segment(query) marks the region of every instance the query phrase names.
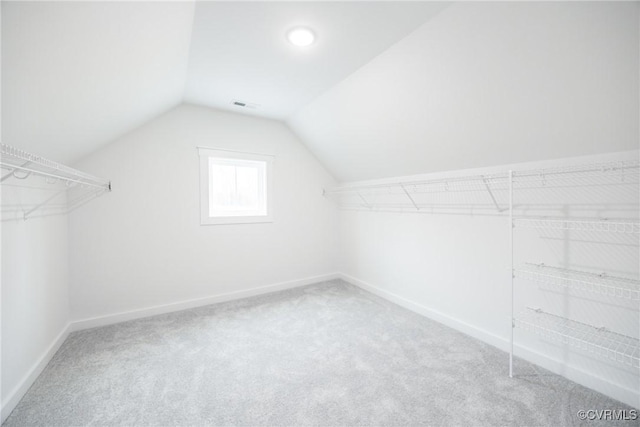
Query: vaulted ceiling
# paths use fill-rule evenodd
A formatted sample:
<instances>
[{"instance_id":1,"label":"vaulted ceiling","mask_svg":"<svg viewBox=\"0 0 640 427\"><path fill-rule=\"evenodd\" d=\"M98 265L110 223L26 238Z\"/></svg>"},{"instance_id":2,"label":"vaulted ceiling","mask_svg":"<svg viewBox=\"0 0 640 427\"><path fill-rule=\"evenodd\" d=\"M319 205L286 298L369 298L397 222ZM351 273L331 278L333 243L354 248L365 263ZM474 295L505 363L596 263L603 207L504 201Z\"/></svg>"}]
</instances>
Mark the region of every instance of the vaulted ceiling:
<instances>
[{"instance_id":1,"label":"vaulted ceiling","mask_svg":"<svg viewBox=\"0 0 640 427\"><path fill-rule=\"evenodd\" d=\"M2 2L2 141L66 163L74 161L184 102L285 121L327 168L340 180L357 180L632 149L638 149L640 129L640 4L636 2L505 2L257 2ZM309 48L297 48L286 42L285 32L297 24L312 27L319 38ZM251 104L253 108L234 106L236 100Z\"/></svg>"},{"instance_id":2,"label":"vaulted ceiling","mask_svg":"<svg viewBox=\"0 0 640 427\"><path fill-rule=\"evenodd\" d=\"M255 109L242 109L235 106L235 111L278 119L285 119L418 27L445 7L445 3L397 2L199 2L196 6L185 95L186 102L226 109L236 100L255 105ZM318 36L313 46L302 48L291 45L285 38L286 31L295 26L311 27Z\"/></svg>"},{"instance_id":3,"label":"vaulted ceiling","mask_svg":"<svg viewBox=\"0 0 640 427\"><path fill-rule=\"evenodd\" d=\"M454 4L326 92L291 117L287 122L309 148L339 180L348 181L464 169L640 149L640 2L467 2Z\"/></svg>"},{"instance_id":4,"label":"vaulted ceiling","mask_svg":"<svg viewBox=\"0 0 640 427\"><path fill-rule=\"evenodd\" d=\"M2 1L2 70L3 142L65 162L72 162L179 104L185 102L278 119L285 119L419 26L445 7L445 3L392 2L8 2ZM293 25L310 25L319 36L312 48L297 48L287 42L285 34ZM245 109L232 105L232 99L258 105L255 109Z\"/></svg>"},{"instance_id":5,"label":"vaulted ceiling","mask_svg":"<svg viewBox=\"0 0 640 427\"><path fill-rule=\"evenodd\" d=\"M113 2L2 2L2 142L63 162L72 162L181 103L183 98L194 9L193 3Z\"/></svg>"}]
</instances>

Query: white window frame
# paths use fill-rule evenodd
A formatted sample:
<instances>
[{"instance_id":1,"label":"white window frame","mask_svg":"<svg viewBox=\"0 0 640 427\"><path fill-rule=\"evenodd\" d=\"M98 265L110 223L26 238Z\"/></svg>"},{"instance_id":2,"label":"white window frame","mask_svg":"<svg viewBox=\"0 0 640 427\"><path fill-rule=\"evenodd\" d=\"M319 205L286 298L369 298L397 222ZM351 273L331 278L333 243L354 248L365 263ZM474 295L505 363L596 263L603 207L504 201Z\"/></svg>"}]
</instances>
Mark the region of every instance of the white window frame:
<instances>
[{"instance_id":1,"label":"white window frame","mask_svg":"<svg viewBox=\"0 0 640 427\"><path fill-rule=\"evenodd\" d=\"M249 224L256 223L268 223L273 222L273 168L274 156L270 155L235 151L202 147L198 147L200 162L200 197L201 225ZM265 163L265 168L266 190L265 196L266 200L266 215L250 216L209 216L210 211L209 206L210 180L209 159L213 157L220 159L260 161Z\"/></svg>"}]
</instances>

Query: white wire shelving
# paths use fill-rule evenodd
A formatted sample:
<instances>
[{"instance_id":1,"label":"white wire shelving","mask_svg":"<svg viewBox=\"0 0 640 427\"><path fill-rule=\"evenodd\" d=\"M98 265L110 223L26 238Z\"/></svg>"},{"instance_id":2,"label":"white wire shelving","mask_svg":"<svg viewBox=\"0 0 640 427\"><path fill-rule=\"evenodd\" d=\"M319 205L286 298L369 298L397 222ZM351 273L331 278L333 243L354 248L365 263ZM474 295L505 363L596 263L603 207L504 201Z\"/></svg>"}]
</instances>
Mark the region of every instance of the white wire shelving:
<instances>
[{"instance_id":1,"label":"white wire shelving","mask_svg":"<svg viewBox=\"0 0 640 427\"><path fill-rule=\"evenodd\" d=\"M84 185L108 189L110 182L45 158L5 144L0 144L0 163L3 169L9 169L10 173L1 177L3 181L9 176L21 172L27 177L32 174L53 178Z\"/></svg>"},{"instance_id":2,"label":"white wire shelving","mask_svg":"<svg viewBox=\"0 0 640 427\"><path fill-rule=\"evenodd\" d=\"M474 175L445 178L424 179L418 180L414 179L362 184L349 184L326 191L325 195L336 202L341 209L350 210L363 210L379 212L422 213L456 212L472 210L476 213L486 212L495 213L503 213L509 208L506 199L506 193L508 189L508 174L496 174Z\"/></svg>"},{"instance_id":3,"label":"white wire shelving","mask_svg":"<svg viewBox=\"0 0 640 427\"><path fill-rule=\"evenodd\" d=\"M571 187L588 186L586 187L616 185L631 185L638 184L640 177L640 161L632 160L625 161L614 161L565 166L513 171L513 182L515 191L530 188L540 189L545 188Z\"/></svg>"},{"instance_id":4,"label":"white wire shelving","mask_svg":"<svg viewBox=\"0 0 640 427\"><path fill-rule=\"evenodd\" d=\"M534 169L525 169L511 172L502 172L419 179L411 178L374 182L348 183L326 191L325 195L336 202L341 209L377 212L413 213L454 213L502 215L506 216L513 207L509 200L510 186L518 194L531 190L570 189L605 187L603 191L613 186L637 186L640 181L640 161L614 161ZM613 231L627 233L631 226L631 233L640 233L638 222L634 222L594 219L578 220L559 218L521 218L517 220L524 226L539 227L552 227L560 229L582 229L590 231Z\"/></svg>"},{"instance_id":5,"label":"white wire shelving","mask_svg":"<svg viewBox=\"0 0 640 427\"><path fill-rule=\"evenodd\" d=\"M19 217L25 220L33 217L63 214L67 213L83 205L93 199L112 190L110 181L96 177L48 159L5 144L0 144L0 167L2 171L0 182L7 192L13 188L25 188L34 196L11 203L3 199L2 208L2 220L12 220Z\"/></svg>"},{"instance_id":6,"label":"white wire shelving","mask_svg":"<svg viewBox=\"0 0 640 427\"><path fill-rule=\"evenodd\" d=\"M587 272L573 270L541 264L526 263L513 271L517 277L530 281L553 286L580 291L635 301L640 301L640 281L628 278L612 276L602 273L598 274Z\"/></svg>"},{"instance_id":7,"label":"white wire shelving","mask_svg":"<svg viewBox=\"0 0 640 427\"><path fill-rule=\"evenodd\" d=\"M638 339L543 312L530 310L522 316L515 317L515 300L514 281L515 277L565 289L640 302L640 285L638 280L534 264L526 264L514 269L514 230L518 228L530 228L548 231L571 231L592 233L588 239L575 237L584 244L593 243L612 244L624 235L625 239L640 236L640 217L638 196L640 187L640 161L634 160L612 161L461 176L417 179L413 178L345 184L324 193L343 210L400 213L428 213L474 215L479 214L508 216L511 262L511 314L512 324L509 375L513 377L514 328L518 325L542 335L618 362L639 367ZM570 241L574 236L568 232L562 239Z\"/></svg>"},{"instance_id":8,"label":"white wire shelving","mask_svg":"<svg viewBox=\"0 0 640 427\"><path fill-rule=\"evenodd\" d=\"M636 368L640 367L640 344L634 328L628 323L611 325L633 331L633 336L624 335L606 328L594 326L537 309L528 308L515 316L515 278L521 279L523 284L536 283L545 287L572 291L562 294L562 298L572 298L578 293L617 298L622 305L624 300L631 301L636 305L640 298L640 280L612 275L605 272L597 273L541 264L525 263L514 266L514 230L521 228L540 229L542 238L547 237L547 231L572 231L590 234L587 239L581 234L564 234L562 240L566 246L575 239L583 245L595 244L594 248L606 249L607 245L620 243L613 235L625 235L633 238L636 243L628 245L637 248L637 238L640 233L640 161L630 160L597 163L545 169L512 171L510 184L509 224L511 244L511 296L512 328L509 375L513 377L514 329L519 328L530 331L551 341L559 342L607 361L612 361ZM634 320L625 316L625 322ZM586 269L599 270L594 266Z\"/></svg>"},{"instance_id":9,"label":"white wire shelving","mask_svg":"<svg viewBox=\"0 0 640 427\"><path fill-rule=\"evenodd\" d=\"M634 220L622 219L609 219L605 218L599 219L572 219L560 218L538 217L517 217L513 219L515 227L542 228L552 230L563 230L593 232L603 232L627 234L640 234L640 223Z\"/></svg>"},{"instance_id":10,"label":"white wire shelving","mask_svg":"<svg viewBox=\"0 0 640 427\"><path fill-rule=\"evenodd\" d=\"M602 327L597 327L544 312L540 309L528 308L515 318L515 325L550 340L571 346L599 358L610 360L636 368L640 367L640 341L636 338L616 333Z\"/></svg>"}]
</instances>

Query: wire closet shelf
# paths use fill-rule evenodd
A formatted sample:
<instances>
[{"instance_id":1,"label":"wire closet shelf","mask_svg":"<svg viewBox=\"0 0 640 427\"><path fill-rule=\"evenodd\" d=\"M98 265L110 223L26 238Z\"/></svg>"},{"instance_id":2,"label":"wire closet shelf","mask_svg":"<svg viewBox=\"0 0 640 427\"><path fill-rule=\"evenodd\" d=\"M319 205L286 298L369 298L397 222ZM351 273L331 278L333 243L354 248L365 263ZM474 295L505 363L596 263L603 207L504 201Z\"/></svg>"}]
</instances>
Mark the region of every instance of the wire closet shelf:
<instances>
[{"instance_id":1,"label":"wire closet shelf","mask_svg":"<svg viewBox=\"0 0 640 427\"><path fill-rule=\"evenodd\" d=\"M638 184L640 176L640 161L634 160L621 160L573 165L533 169L514 170L512 174L515 189L528 187L535 188L573 186L583 186L633 184Z\"/></svg>"},{"instance_id":2,"label":"wire closet shelf","mask_svg":"<svg viewBox=\"0 0 640 427\"><path fill-rule=\"evenodd\" d=\"M537 228L542 228L552 230L564 230L594 232L603 232L627 234L640 234L640 223L636 221L627 219L612 219L604 218L591 220L577 219L548 218L546 217L520 217L514 219L514 225L518 227Z\"/></svg>"},{"instance_id":3,"label":"wire closet shelf","mask_svg":"<svg viewBox=\"0 0 640 427\"><path fill-rule=\"evenodd\" d=\"M325 192L326 196L335 201L340 208L346 210L362 210L382 212L421 213L432 213L445 212L456 213L471 210L477 213L487 212L492 214L505 212L508 207L505 196L508 189L508 175L503 173L494 174L459 176L455 177L413 180L401 180L390 182L367 184L349 184L337 187Z\"/></svg>"},{"instance_id":4,"label":"wire closet shelf","mask_svg":"<svg viewBox=\"0 0 640 427\"><path fill-rule=\"evenodd\" d=\"M36 193L40 200L34 197L29 202L11 203L3 201L2 208L4 221L7 213L17 214L25 220L33 217L67 213L83 205L89 201L111 190L111 184L109 180L102 179L48 159L6 144L0 144L0 167L2 171L0 182L5 188L18 187L28 189ZM31 182L34 178L40 178L35 182ZM64 194L68 195L65 200Z\"/></svg>"},{"instance_id":5,"label":"wire closet shelf","mask_svg":"<svg viewBox=\"0 0 640 427\"><path fill-rule=\"evenodd\" d=\"M540 309L528 307L525 311L515 318L515 325L550 340L574 347L597 357L615 361L636 368L640 367L640 341L636 338L616 333L602 327L597 327L545 312Z\"/></svg>"},{"instance_id":6,"label":"wire closet shelf","mask_svg":"<svg viewBox=\"0 0 640 427\"><path fill-rule=\"evenodd\" d=\"M630 160L576 164L567 166L499 171L495 173L418 179L412 178L343 184L326 192L327 197L335 201L340 209L371 212L460 214L467 215L487 214L508 217L511 260L511 316L512 324L509 375L513 377L514 330L517 325L544 337L558 341L607 359L638 367L639 351L638 339L538 310L528 310L520 316L515 316L514 285L515 277L547 286L553 286L568 290L633 301L640 301L640 282L636 279L529 263L514 267L514 230L518 228L539 229L539 236L556 238L559 231L568 239L588 232L590 236L582 241L606 242L632 238L636 239L640 234L640 215L637 198L640 185L640 161Z\"/></svg>"},{"instance_id":7,"label":"wire closet shelf","mask_svg":"<svg viewBox=\"0 0 640 427\"><path fill-rule=\"evenodd\" d=\"M565 298L582 297L586 294L615 298L622 304L631 301L636 305L640 298L640 282L630 270L632 277L623 277L602 272L598 273L537 263L525 262L514 266L514 230L520 228L540 230L535 234L525 233L525 236L556 239L560 238L565 242L576 240L583 245L593 244L592 248L601 248L605 245L620 243L623 236L626 245L637 248L640 231L640 207L637 202L640 186L640 162L636 160L605 162L535 170L511 171L509 214L511 265L511 311L512 325L509 375L513 377L514 329L518 328L534 333L545 340L558 342L608 362L615 362L635 368L640 367L640 344L635 332L630 336L602 327L592 325L530 307L515 315L515 278L526 286L537 285L571 291L563 294ZM599 267L586 265L585 269L598 271ZM538 211L555 215L540 215ZM601 298L595 298L593 303L599 303ZM614 329L623 325L616 324Z\"/></svg>"},{"instance_id":8,"label":"wire closet shelf","mask_svg":"<svg viewBox=\"0 0 640 427\"><path fill-rule=\"evenodd\" d=\"M574 270L558 267L548 266L544 264L525 263L521 266L513 270L517 277L530 281L561 288L635 301L640 301L640 281L630 278L611 276L604 272L599 274L588 272Z\"/></svg>"},{"instance_id":9,"label":"wire closet shelf","mask_svg":"<svg viewBox=\"0 0 640 427\"><path fill-rule=\"evenodd\" d=\"M640 180L640 161L610 161L597 163L535 169L525 169L512 172L503 172L420 179L401 179L372 183L347 183L326 191L325 195L336 202L340 209L379 212L418 213L456 213L502 215L506 216L512 208L509 198L510 187L517 192L533 190L584 188L637 185ZM598 217L595 221L582 221L532 216L528 218L522 217L518 219L523 226L538 227L553 227L561 229L583 229L589 231L611 231L639 233L638 222L604 220Z\"/></svg>"}]
</instances>

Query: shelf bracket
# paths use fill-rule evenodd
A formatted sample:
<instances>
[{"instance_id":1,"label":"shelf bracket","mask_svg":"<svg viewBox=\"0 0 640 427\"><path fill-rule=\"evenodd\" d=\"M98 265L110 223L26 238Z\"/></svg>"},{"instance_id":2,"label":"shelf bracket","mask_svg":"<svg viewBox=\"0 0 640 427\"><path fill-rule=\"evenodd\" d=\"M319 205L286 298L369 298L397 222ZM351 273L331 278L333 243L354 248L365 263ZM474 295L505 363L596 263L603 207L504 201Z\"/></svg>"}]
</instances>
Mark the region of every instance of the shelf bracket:
<instances>
[{"instance_id":1,"label":"shelf bracket","mask_svg":"<svg viewBox=\"0 0 640 427\"><path fill-rule=\"evenodd\" d=\"M43 206L44 206L57 197L61 194L66 192L67 189L63 189L55 193L44 201L40 203L28 211L23 214L23 219L26 221L31 214Z\"/></svg>"},{"instance_id":2,"label":"shelf bracket","mask_svg":"<svg viewBox=\"0 0 640 427\"><path fill-rule=\"evenodd\" d=\"M70 203L66 213L69 213L82 206L86 204L96 198L101 196L111 190L103 189L104 190L99 190L89 194L83 197L78 198L74 200Z\"/></svg>"},{"instance_id":3,"label":"shelf bracket","mask_svg":"<svg viewBox=\"0 0 640 427\"><path fill-rule=\"evenodd\" d=\"M405 184L400 183L400 185L402 189L413 205L416 210L419 211L420 209L417 205L414 200L406 189L404 185Z\"/></svg>"},{"instance_id":4,"label":"shelf bracket","mask_svg":"<svg viewBox=\"0 0 640 427\"><path fill-rule=\"evenodd\" d=\"M503 211L498 204L496 199L487 182L485 177L482 178L483 183L491 198L495 207L498 212L502 212Z\"/></svg>"},{"instance_id":5,"label":"shelf bracket","mask_svg":"<svg viewBox=\"0 0 640 427\"><path fill-rule=\"evenodd\" d=\"M364 204L364 208L365 207L369 209L372 209L372 207L362 195L360 192L361 191L356 191L357 194Z\"/></svg>"}]
</instances>

